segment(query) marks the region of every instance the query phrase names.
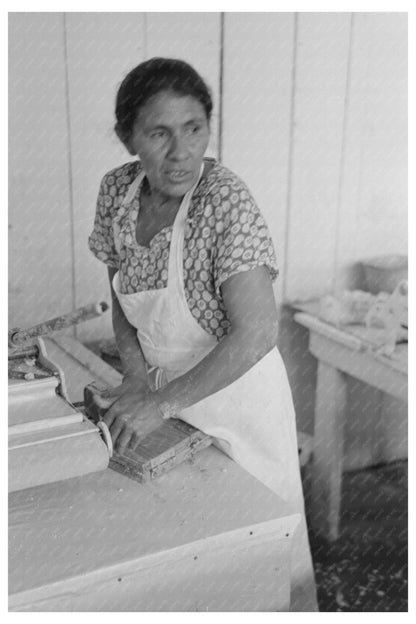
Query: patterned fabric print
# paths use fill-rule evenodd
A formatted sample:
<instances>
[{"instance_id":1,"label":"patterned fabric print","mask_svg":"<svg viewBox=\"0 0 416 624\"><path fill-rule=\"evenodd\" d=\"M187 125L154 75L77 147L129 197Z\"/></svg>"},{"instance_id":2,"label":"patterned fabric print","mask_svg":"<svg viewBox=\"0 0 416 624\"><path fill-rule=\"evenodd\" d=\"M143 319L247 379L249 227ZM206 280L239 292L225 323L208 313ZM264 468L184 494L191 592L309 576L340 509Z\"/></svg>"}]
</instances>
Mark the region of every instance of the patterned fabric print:
<instances>
[{"instance_id":1,"label":"patterned fabric print","mask_svg":"<svg viewBox=\"0 0 416 624\"><path fill-rule=\"evenodd\" d=\"M202 328L219 339L228 332L229 324L221 294L221 285L232 275L264 264L268 268L273 281L278 273L274 249L266 223L244 183L232 172L216 162L206 177L202 179L194 192L188 214L184 243L183 258L185 294L190 311ZM149 248L137 245L135 230L139 206L138 199L140 192L128 207L120 206L129 186L140 171L139 160L109 172L101 183L93 232L89 238L89 247L96 257L108 265L119 269L121 292L130 294L147 290L167 287L169 249L172 231L172 227L164 228L151 240ZM116 222L119 228L120 254L115 248L113 226Z\"/></svg>"}]
</instances>

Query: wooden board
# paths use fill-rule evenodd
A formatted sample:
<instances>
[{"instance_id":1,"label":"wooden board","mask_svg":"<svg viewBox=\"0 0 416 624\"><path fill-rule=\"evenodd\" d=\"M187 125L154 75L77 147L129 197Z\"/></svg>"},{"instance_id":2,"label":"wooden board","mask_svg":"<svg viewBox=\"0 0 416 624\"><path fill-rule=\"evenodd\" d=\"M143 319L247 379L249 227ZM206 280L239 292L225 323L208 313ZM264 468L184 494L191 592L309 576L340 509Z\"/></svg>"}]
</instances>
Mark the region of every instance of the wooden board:
<instances>
[{"instance_id":1,"label":"wooden board","mask_svg":"<svg viewBox=\"0 0 416 624\"><path fill-rule=\"evenodd\" d=\"M133 451L126 450L123 455L116 453L110 461L110 467L125 476L141 482L147 482L184 462L193 458L196 453L211 444L212 439L200 431L192 427L193 431L185 431L186 423L178 420L168 428L170 423L164 424L161 428L153 432Z\"/></svg>"}]
</instances>

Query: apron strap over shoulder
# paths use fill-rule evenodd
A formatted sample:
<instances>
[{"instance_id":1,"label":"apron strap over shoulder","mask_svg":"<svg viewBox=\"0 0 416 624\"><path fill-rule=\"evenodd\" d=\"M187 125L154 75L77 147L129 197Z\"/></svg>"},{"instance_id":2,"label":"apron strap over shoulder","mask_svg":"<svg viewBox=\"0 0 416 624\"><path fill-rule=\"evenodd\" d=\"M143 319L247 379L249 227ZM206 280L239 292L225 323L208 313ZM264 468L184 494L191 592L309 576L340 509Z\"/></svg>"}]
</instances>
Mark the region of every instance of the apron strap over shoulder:
<instances>
[{"instance_id":1,"label":"apron strap over shoulder","mask_svg":"<svg viewBox=\"0 0 416 624\"><path fill-rule=\"evenodd\" d=\"M143 179L145 175L145 171L141 171L136 177L130 185L125 196L122 201L120 207L124 207L131 203L134 198ZM114 239L114 245L116 250L119 255L121 248L120 233L120 227L117 216L112 222Z\"/></svg>"},{"instance_id":2,"label":"apron strap over shoulder","mask_svg":"<svg viewBox=\"0 0 416 624\"><path fill-rule=\"evenodd\" d=\"M144 170L142 170L133 181L129 187L127 192L123 200L121 205L123 206L127 205L132 202L134 198L141 183L145 176Z\"/></svg>"}]
</instances>

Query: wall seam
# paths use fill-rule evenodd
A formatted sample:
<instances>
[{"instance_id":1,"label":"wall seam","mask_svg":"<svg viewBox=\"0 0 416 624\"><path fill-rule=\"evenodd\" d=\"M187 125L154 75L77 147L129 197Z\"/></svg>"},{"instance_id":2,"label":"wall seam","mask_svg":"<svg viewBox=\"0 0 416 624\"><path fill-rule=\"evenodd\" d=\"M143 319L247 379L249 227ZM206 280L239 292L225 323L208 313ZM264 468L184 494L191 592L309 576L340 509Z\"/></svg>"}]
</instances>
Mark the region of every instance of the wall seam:
<instances>
[{"instance_id":1,"label":"wall seam","mask_svg":"<svg viewBox=\"0 0 416 624\"><path fill-rule=\"evenodd\" d=\"M298 23L298 13L294 13L293 38L293 51L292 58L290 108L289 129L289 141L288 160L287 181L286 202L284 246L282 284L281 292L282 294L282 303L286 302L285 301L287 289L288 267L290 232L290 216L292 205L292 193L293 171L295 124L296 102L297 72Z\"/></svg>"},{"instance_id":2,"label":"wall seam","mask_svg":"<svg viewBox=\"0 0 416 624\"><path fill-rule=\"evenodd\" d=\"M347 131L349 118L350 96L352 58L354 24L354 13L350 13L350 28L348 46L347 69L346 74L343 118L339 170L337 194L337 208L335 232L335 238L333 264L332 285L332 292L336 292L338 288L339 278L338 272L340 262L339 253L340 231L341 206L344 183L344 172L346 153Z\"/></svg>"},{"instance_id":3,"label":"wall seam","mask_svg":"<svg viewBox=\"0 0 416 624\"><path fill-rule=\"evenodd\" d=\"M224 63L225 41L225 12L220 12L220 38L219 61L219 101L218 124L218 158L219 162L222 162L223 152L223 102L224 80Z\"/></svg>"},{"instance_id":4,"label":"wall seam","mask_svg":"<svg viewBox=\"0 0 416 624\"><path fill-rule=\"evenodd\" d=\"M148 39L147 34L148 26L147 13L143 11L143 21L142 25L143 35L143 60L147 60L148 50Z\"/></svg>"},{"instance_id":5,"label":"wall seam","mask_svg":"<svg viewBox=\"0 0 416 624\"><path fill-rule=\"evenodd\" d=\"M72 303L72 309L76 309L76 281L75 258L75 226L74 207L73 184L73 171L72 152L70 107L69 84L68 50L66 14L63 13L63 18L62 22L63 26L64 53L65 83L66 115L67 140L68 150L68 175L69 197L70 236L71 262L71 281ZM77 330L74 325L73 331L76 338Z\"/></svg>"}]
</instances>

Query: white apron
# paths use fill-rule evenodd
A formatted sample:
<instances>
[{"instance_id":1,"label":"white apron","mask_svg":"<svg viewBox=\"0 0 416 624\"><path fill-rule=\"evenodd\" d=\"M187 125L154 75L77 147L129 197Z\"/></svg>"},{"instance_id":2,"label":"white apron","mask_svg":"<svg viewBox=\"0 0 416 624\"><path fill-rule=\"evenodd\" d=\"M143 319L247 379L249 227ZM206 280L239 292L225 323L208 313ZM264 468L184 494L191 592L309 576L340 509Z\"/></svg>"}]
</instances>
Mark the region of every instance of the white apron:
<instances>
[{"instance_id":1,"label":"white apron","mask_svg":"<svg viewBox=\"0 0 416 624\"><path fill-rule=\"evenodd\" d=\"M299 466L294 407L285 367L278 351L275 347L243 376L225 388L181 412L179 417L216 439L216 445L239 464L287 502L291 511L302 513L302 522L295 534L292 558L292 592L291 611L310 611L317 610L314 579L304 516L304 506ZM130 294L120 293L119 272L113 278L113 288L127 319L137 330L137 334L145 359L150 366L160 369L158 387L183 374L192 368L216 346L217 340L200 326L189 309L186 299L183 276L183 248L187 214L192 194L199 181L183 197L173 225L168 266L168 282L166 288ZM132 201L145 174L141 172L131 185L122 205L126 206ZM119 227L117 219L113 222L116 249L120 250Z\"/></svg>"}]
</instances>

